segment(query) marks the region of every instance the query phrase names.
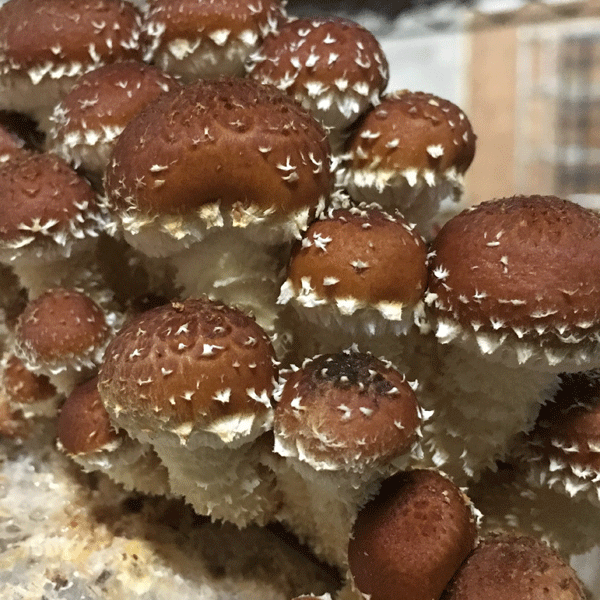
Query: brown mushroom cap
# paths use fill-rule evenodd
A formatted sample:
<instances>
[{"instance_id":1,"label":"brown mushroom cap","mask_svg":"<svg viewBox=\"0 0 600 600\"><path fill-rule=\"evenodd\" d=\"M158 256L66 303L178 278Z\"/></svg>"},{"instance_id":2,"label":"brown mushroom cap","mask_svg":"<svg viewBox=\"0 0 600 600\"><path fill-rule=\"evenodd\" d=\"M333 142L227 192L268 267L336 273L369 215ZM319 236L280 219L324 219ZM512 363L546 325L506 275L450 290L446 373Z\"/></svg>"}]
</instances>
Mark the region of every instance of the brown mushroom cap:
<instances>
[{"instance_id":1,"label":"brown mushroom cap","mask_svg":"<svg viewBox=\"0 0 600 600\"><path fill-rule=\"evenodd\" d=\"M594 368L600 361L598 342L600 331L600 216L571 202L550 196L517 196L483 203L452 218L441 230L431 245L430 275L426 300L440 341L461 340L468 344L475 341L484 354L499 356L520 364L526 363L536 368L566 371Z\"/></svg>"},{"instance_id":2,"label":"brown mushroom cap","mask_svg":"<svg viewBox=\"0 0 600 600\"><path fill-rule=\"evenodd\" d=\"M276 29L285 17L283 0L263 0L253 3L242 0L213 0L209 2L200 2L193 0L152 0L144 19L144 28L152 41L152 51L155 63L165 70L180 74L189 80L227 75L242 75L244 71L244 60L268 33ZM184 60L200 50L209 55L186 65Z\"/></svg>"},{"instance_id":3,"label":"brown mushroom cap","mask_svg":"<svg viewBox=\"0 0 600 600\"><path fill-rule=\"evenodd\" d=\"M12 353L5 360L2 375L2 386L6 394L9 401L12 405L19 404L24 405L47 401L55 397L58 391L46 375L36 374L27 369L21 360Z\"/></svg>"},{"instance_id":4,"label":"brown mushroom cap","mask_svg":"<svg viewBox=\"0 0 600 600\"><path fill-rule=\"evenodd\" d=\"M101 367L99 388L104 403L117 422L133 436L132 430L169 431L185 436L194 430L212 431L223 439L236 438L236 432L230 434L228 426L243 425L244 419L263 421L269 419L271 398L277 373L272 346L268 338L254 320L237 310L206 299L188 299L154 308L131 319L109 344Z\"/></svg>"},{"instance_id":5,"label":"brown mushroom cap","mask_svg":"<svg viewBox=\"0 0 600 600\"><path fill-rule=\"evenodd\" d=\"M49 135L48 148L76 164L82 163L87 167L89 162L99 170L107 164L111 147L129 120L159 95L180 85L174 78L155 67L136 61L124 61L103 66L81 76L54 110L53 117L54 125ZM100 147L105 143L107 148L102 148L102 160L93 161L87 154L94 156L94 149Z\"/></svg>"},{"instance_id":6,"label":"brown mushroom cap","mask_svg":"<svg viewBox=\"0 0 600 600\"><path fill-rule=\"evenodd\" d=\"M141 38L141 18L136 8L128 2L121 0L12 0L0 6L0 101L2 107L24 112L41 120L44 130L48 125L45 120L55 104L78 76L103 64L126 59L142 59L144 49Z\"/></svg>"},{"instance_id":7,"label":"brown mushroom cap","mask_svg":"<svg viewBox=\"0 0 600 600\"><path fill-rule=\"evenodd\" d=\"M455 104L432 94L402 90L384 96L380 104L367 113L354 130L345 148L349 156L349 170L360 171L406 173L407 179L421 171L427 171L438 174L453 171L461 175L468 169L474 157L476 139L468 118Z\"/></svg>"},{"instance_id":8,"label":"brown mushroom cap","mask_svg":"<svg viewBox=\"0 0 600 600\"><path fill-rule=\"evenodd\" d=\"M62 368L66 365L85 365L97 363L111 333L111 329L101 308L85 294L77 291L57 288L48 290L29 303L19 317L15 333L16 343L15 352L28 368L48 374L57 368Z\"/></svg>"},{"instance_id":9,"label":"brown mushroom cap","mask_svg":"<svg viewBox=\"0 0 600 600\"><path fill-rule=\"evenodd\" d=\"M369 595L372 600L429 600L439 597L462 562L472 550L476 539L476 527L467 500L456 486L438 472L426 470L416 470L397 474L384 482L378 495L359 511L348 546L350 570L354 584L362 594Z\"/></svg>"},{"instance_id":10,"label":"brown mushroom cap","mask_svg":"<svg viewBox=\"0 0 600 600\"><path fill-rule=\"evenodd\" d=\"M355 22L337 17L302 18L290 21L268 36L258 50L251 58L248 68L250 77L266 84L272 84L292 96L327 126L345 127L351 123L372 103L377 103L388 82L388 65L385 55L373 34Z\"/></svg>"},{"instance_id":11,"label":"brown mushroom cap","mask_svg":"<svg viewBox=\"0 0 600 600\"><path fill-rule=\"evenodd\" d=\"M0 194L2 198L0 205L0 260L7 263L24 254L31 257L40 256L47 260L54 255L69 257L74 245L83 246L88 239L97 237L105 222L94 193L88 182L82 178L60 157L49 154L28 154L8 161L0 170Z\"/></svg>"},{"instance_id":12,"label":"brown mushroom cap","mask_svg":"<svg viewBox=\"0 0 600 600\"><path fill-rule=\"evenodd\" d=\"M121 436L112 425L108 414L101 400L97 387L97 377L77 386L67 398L61 408L57 422L57 438L62 450L72 455L92 453L112 447L119 442Z\"/></svg>"},{"instance_id":13,"label":"brown mushroom cap","mask_svg":"<svg viewBox=\"0 0 600 600\"><path fill-rule=\"evenodd\" d=\"M71 70L79 74L102 63L129 58L141 59L143 50L140 44L140 31L141 23L138 11L128 2L120 0L11 0L0 6L0 76L16 71L30 71L30 77L34 80L61 69L67 72Z\"/></svg>"},{"instance_id":14,"label":"brown mushroom cap","mask_svg":"<svg viewBox=\"0 0 600 600\"><path fill-rule=\"evenodd\" d=\"M341 311L351 313L359 308L376 307L389 318L400 318L403 309L414 307L423 296L427 280L427 247L420 235L398 214L392 215L373 207L334 210L328 218L313 222L293 250L280 302L286 301L288 293L303 305L336 304Z\"/></svg>"},{"instance_id":15,"label":"brown mushroom cap","mask_svg":"<svg viewBox=\"0 0 600 600\"><path fill-rule=\"evenodd\" d=\"M111 210L122 215L128 229L137 232L151 221L154 228L178 239L188 235L198 237L208 226L223 225L225 220L238 227L245 227L267 219L269 223L295 218L300 223L293 229L296 236L298 227L305 228L307 222L329 195L332 187L332 178L329 167L329 147L322 129L307 113L275 88L240 79L221 79L196 83L163 95L134 118L119 137L106 173L105 185Z\"/></svg>"},{"instance_id":16,"label":"brown mushroom cap","mask_svg":"<svg viewBox=\"0 0 600 600\"><path fill-rule=\"evenodd\" d=\"M574 570L561 558L559 554L546 544L533 538L509 534L499 534L483 538L463 564L443 595L441 600L583 600L586 596Z\"/></svg>"},{"instance_id":17,"label":"brown mushroom cap","mask_svg":"<svg viewBox=\"0 0 600 600\"><path fill-rule=\"evenodd\" d=\"M274 414L275 449L284 456L295 456L319 470L344 469L350 471L360 471L371 465L384 465L407 452L417 439L420 422L420 412L414 392L405 378L389 364L368 354L348 351L340 353L317 356L289 375L284 384Z\"/></svg>"}]
</instances>

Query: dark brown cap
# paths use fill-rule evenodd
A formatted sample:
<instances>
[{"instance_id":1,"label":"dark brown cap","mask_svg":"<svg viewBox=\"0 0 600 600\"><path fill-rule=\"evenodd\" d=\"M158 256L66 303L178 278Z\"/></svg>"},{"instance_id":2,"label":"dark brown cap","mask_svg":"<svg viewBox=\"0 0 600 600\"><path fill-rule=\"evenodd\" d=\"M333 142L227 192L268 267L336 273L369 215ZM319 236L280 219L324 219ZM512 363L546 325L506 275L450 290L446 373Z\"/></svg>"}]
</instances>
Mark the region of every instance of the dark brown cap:
<instances>
[{"instance_id":1,"label":"dark brown cap","mask_svg":"<svg viewBox=\"0 0 600 600\"><path fill-rule=\"evenodd\" d=\"M400 473L383 482L379 494L359 511L348 547L350 569L354 585L372 600L429 600L439 597L463 561L474 547L477 531L468 500L450 480L435 471L427 470L415 470Z\"/></svg>"},{"instance_id":2,"label":"dark brown cap","mask_svg":"<svg viewBox=\"0 0 600 600\"><path fill-rule=\"evenodd\" d=\"M600 361L598 342L600 331L600 215L571 202L551 196L517 196L483 203L452 218L441 230L431 245L430 276L426 298L438 337L443 343L454 340L479 348L483 354L515 364L526 364L542 370L573 371L594 368Z\"/></svg>"},{"instance_id":3,"label":"dark brown cap","mask_svg":"<svg viewBox=\"0 0 600 600\"><path fill-rule=\"evenodd\" d=\"M300 107L273 87L237 78L202 81L163 95L134 118L119 137L107 170L105 185L111 210L121 216L125 227L136 233L149 229L182 240L201 237L208 227L227 225L246 227L267 221L270 227L283 221L291 236L306 228L308 221L329 197L333 184L329 161L329 146L322 128Z\"/></svg>"},{"instance_id":4,"label":"dark brown cap","mask_svg":"<svg viewBox=\"0 0 600 600\"><path fill-rule=\"evenodd\" d=\"M152 0L144 19L144 28L151 41L151 50L149 54L157 65L165 70L179 75L187 81L217 77L221 75L243 75L245 60L269 32L274 31L285 18L284 0L263 0L251 3L246 0L212 0L208 3L195 0Z\"/></svg>"},{"instance_id":5,"label":"dark brown cap","mask_svg":"<svg viewBox=\"0 0 600 600\"><path fill-rule=\"evenodd\" d=\"M97 387L97 377L77 386L67 398L61 408L57 422L57 439L62 450L71 455L86 454L95 452L114 447L119 443L121 436L112 425L108 414L101 400Z\"/></svg>"},{"instance_id":6,"label":"dark brown cap","mask_svg":"<svg viewBox=\"0 0 600 600\"><path fill-rule=\"evenodd\" d=\"M50 154L29 154L9 160L0 170L0 194L2 198L0 205L0 260L8 263L22 255L46 261L55 256L69 257L74 247L81 247L92 238L98 237L106 221L97 202L96 196L88 182L81 177L60 157Z\"/></svg>"},{"instance_id":7,"label":"dark brown cap","mask_svg":"<svg viewBox=\"0 0 600 600\"><path fill-rule=\"evenodd\" d=\"M544 543L533 538L511 534L498 534L483 538L460 568L455 577L443 595L441 600L584 600L586 597L581 584L574 570L557 552Z\"/></svg>"},{"instance_id":8,"label":"dark brown cap","mask_svg":"<svg viewBox=\"0 0 600 600\"><path fill-rule=\"evenodd\" d=\"M305 362L301 368L292 370L281 389L274 416L275 449L280 455L296 457L319 470L343 470L359 472L369 467L382 467L409 451L418 438L418 429L421 423L419 406L412 388L404 376L387 363L370 355L353 351L347 351L336 354L321 355Z\"/></svg>"},{"instance_id":9,"label":"dark brown cap","mask_svg":"<svg viewBox=\"0 0 600 600\"><path fill-rule=\"evenodd\" d=\"M425 290L427 279L427 246L421 237L399 213L389 214L374 206L362 206L349 209L337 209L326 218L313 222L293 250L287 273L287 280L282 287L279 302L284 303L292 299L304 306L334 305L344 314L352 314L360 308L376 308L388 319L399 320L421 300Z\"/></svg>"},{"instance_id":10,"label":"dark brown cap","mask_svg":"<svg viewBox=\"0 0 600 600\"><path fill-rule=\"evenodd\" d=\"M109 344L101 367L99 388L104 403L115 420L135 438L134 430L145 429L149 432L173 432L185 439L194 429L212 432L226 442L255 436L271 423L271 400L277 371L272 347L268 338L254 320L237 310L206 299L188 299L157 307L132 318Z\"/></svg>"},{"instance_id":11,"label":"dark brown cap","mask_svg":"<svg viewBox=\"0 0 600 600\"><path fill-rule=\"evenodd\" d=\"M268 36L258 50L251 58L248 68L250 77L265 84L272 84L296 99L327 127L343 128L349 125L372 104L376 104L388 81L388 65L387 60L375 36L357 23L346 19L334 17L293 19Z\"/></svg>"},{"instance_id":12,"label":"dark brown cap","mask_svg":"<svg viewBox=\"0 0 600 600\"><path fill-rule=\"evenodd\" d=\"M53 111L53 126L47 141L47 148L61 156L76 166L82 165L88 170L102 172L108 162L110 153L118 136L129 121L134 116L149 103L165 92L181 86L174 78L155 67L136 61L129 60L105 65L81 76Z\"/></svg>"}]
</instances>

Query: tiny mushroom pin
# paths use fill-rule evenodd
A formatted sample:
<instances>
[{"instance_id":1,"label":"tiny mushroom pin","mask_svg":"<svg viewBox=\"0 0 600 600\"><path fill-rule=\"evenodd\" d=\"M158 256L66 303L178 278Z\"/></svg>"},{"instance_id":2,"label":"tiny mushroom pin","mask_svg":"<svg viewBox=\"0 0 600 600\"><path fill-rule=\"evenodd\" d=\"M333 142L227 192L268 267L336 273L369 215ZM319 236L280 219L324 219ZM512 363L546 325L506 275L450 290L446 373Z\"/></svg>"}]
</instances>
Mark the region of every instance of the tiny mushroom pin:
<instances>
[{"instance_id":1,"label":"tiny mushroom pin","mask_svg":"<svg viewBox=\"0 0 600 600\"><path fill-rule=\"evenodd\" d=\"M277 375L272 346L268 338L255 321L238 310L204 298L190 299L158 306L130 319L108 346L99 374L99 392L113 423L140 441L152 445L168 471L172 493L183 496L198 513L244 526L252 522L263 523L271 519L277 506L272 476L263 462L262 454L269 451L260 436L271 428L272 416L271 400Z\"/></svg>"},{"instance_id":2,"label":"tiny mushroom pin","mask_svg":"<svg viewBox=\"0 0 600 600\"><path fill-rule=\"evenodd\" d=\"M319 355L292 369L278 392L274 415L275 452L286 459L275 463L278 485L284 496L284 507L279 518L312 546L317 555L342 569L347 566L346 545L357 510L375 493L382 479L408 464L417 453L421 413L413 390L406 378L389 364L371 355L350 350L333 354Z\"/></svg>"}]
</instances>

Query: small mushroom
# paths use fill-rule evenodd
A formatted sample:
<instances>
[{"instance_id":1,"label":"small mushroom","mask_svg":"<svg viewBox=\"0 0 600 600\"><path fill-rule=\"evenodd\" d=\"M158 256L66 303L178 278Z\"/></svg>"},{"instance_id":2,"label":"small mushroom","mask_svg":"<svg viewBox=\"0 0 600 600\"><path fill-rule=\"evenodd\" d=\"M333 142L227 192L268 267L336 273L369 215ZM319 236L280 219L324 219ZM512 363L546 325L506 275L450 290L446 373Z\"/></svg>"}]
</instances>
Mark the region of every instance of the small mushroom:
<instances>
[{"instance_id":1,"label":"small mushroom","mask_svg":"<svg viewBox=\"0 0 600 600\"><path fill-rule=\"evenodd\" d=\"M78 291L55 288L47 291L34 300L29 302L19 317L15 332L14 353L23 363L26 368L36 374L47 375L52 383L60 393L68 395L76 385L95 375L103 357L104 351L113 334L116 322L112 315L106 313L88 296Z\"/></svg>"},{"instance_id":2,"label":"small mushroom","mask_svg":"<svg viewBox=\"0 0 600 600\"><path fill-rule=\"evenodd\" d=\"M421 413L411 386L402 375L389 364L370 355L351 351L317 356L292 369L278 392L274 415L275 452L286 460L275 463L278 485L283 495L284 506L279 517L302 539L308 542L317 555L342 569L347 567L346 546L352 524L358 510L377 490L383 479L409 464L417 453Z\"/></svg>"},{"instance_id":3,"label":"small mushroom","mask_svg":"<svg viewBox=\"0 0 600 600\"><path fill-rule=\"evenodd\" d=\"M97 376L75 387L61 407L57 422L57 446L87 472L99 471L104 473L127 490L157 495L164 495L169 493L167 469L161 463L156 454L148 444L143 444L127 436L124 431L115 429L101 400L97 387Z\"/></svg>"},{"instance_id":4,"label":"small mushroom","mask_svg":"<svg viewBox=\"0 0 600 600\"><path fill-rule=\"evenodd\" d=\"M457 207L463 191L463 176L474 158L476 137L465 113L457 106L449 101L432 94L402 90L385 95L378 106L367 112L354 129L346 143L341 182L354 200L379 203L385 208L396 208L411 222L416 224L418 231L429 241L439 229L438 217L445 212L444 206L449 204Z\"/></svg>"},{"instance_id":5,"label":"small mushroom","mask_svg":"<svg viewBox=\"0 0 600 600\"><path fill-rule=\"evenodd\" d=\"M144 19L144 31L151 41L147 57L163 70L178 76L187 83L202 79L210 79L222 76L244 76L244 62L258 46L267 34L275 30L286 19L283 0L262 0L252 3L242 0L212 0L208 2L193 0L150 0Z\"/></svg>"},{"instance_id":6,"label":"small mushroom","mask_svg":"<svg viewBox=\"0 0 600 600\"><path fill-rule=\"evenodd\" d=\"M76 168L81 168L99 187L113 147L118 137L129 120L153 100L163 93L179 86L178 82L169 75L156 68L137 61L123 61L100 67L79 77L70 90L54 108L51 118L52 126L46 141L46 149L61 156Z\"/></svg>"},{"instance_id":7,"label":"small mushroom","mask_svg":"<svg viewBox=\"0 0 600 600\"><path fill-rule=\"evenodd\" d=\"M388 83L389 71L388 63L380 44L371 32L351 20L336 17L294 18L266 37L260 47L250 58L247 66L248 76L264 84L272 84L291 96L309 111L329 132L332 147L337 148L341 146L346 129L367 109L379 103L380 97Z\"/></svg>"},{"instance_id":8,"label":"small mushroom","mask_svg":"<svg viewBox=\"0 0 600 600\"><path fill-rule=\"evenodd\" d=\"M254 320L237 310L216 302L201 298L169 303L147 311L133 318L121 329L107 348L99 376L100 395L114 425L127 431L130 436L153 447L167 469L172 493L183 496L199 514L230 521L240 526L270 521L277 506L272 474L264 464L263 455L268 452L262 434L271 429L272 415L271 400L277 374L272 347L268 338Z\"/></svg>"},{"instance_id":9,"label":"small mushroom","mask_svg":"<svg viewBox=\"0 0 600 600\"><path fill-rule=\"evenodd\" d=\"M361 509L354 525L348 547L352 587L359 593L359 597L374 600L429 600L440 597L444 589L475 545L477 534L476 518L470 501L449 479L432 470L414 470L400 473L384 481L377 496Z\"/></svg>"},{"instance_id":10,"label":"small mushroom","mask_svg":"<svg viewBox=\"0 0 600 600\"><path fill-rule=\"evenodd\" d=\"M401 347L412 345L400 339L410 332L424 295L427 281L427 246L421 237L399 213L387 213L375 205L361 205L357 207L336 209L311 224L301 239L294 245L287 269L287 278L281 288L278 303L289 306L294 318L292 322L296 331L293 347L305 357L324 352L336 352L355 344L362 350L396 361L402 354Z\"/></svg>"},{"instance_id":11,"label":"small mushroom","mask_svg":"<svg viewBox=\"0 0 600 600\"><path fill-rule=\"evenodd\" d=\"M581 583L572 567L554 550L542 542L530 537L511 534L500 534L484 537L466 559L443 594L440 600L584 600L586 596Z\"/></svg>"},{"instance_id":12,"label":"small mushroom","mask_svg":"<svg viewBox=\"0 0 600 600\"><path fill-rule=\"evenodd\" d=\"M69 0L10 0L0 5L0 108L22 112L37 120L44 131L50 129L49 116L53 108L80 75L99 66L120 60L133 59L141 60L144 52L140 13L132 4L122 0L83 0L76 2Z\"/></svg>"}]
</instances>

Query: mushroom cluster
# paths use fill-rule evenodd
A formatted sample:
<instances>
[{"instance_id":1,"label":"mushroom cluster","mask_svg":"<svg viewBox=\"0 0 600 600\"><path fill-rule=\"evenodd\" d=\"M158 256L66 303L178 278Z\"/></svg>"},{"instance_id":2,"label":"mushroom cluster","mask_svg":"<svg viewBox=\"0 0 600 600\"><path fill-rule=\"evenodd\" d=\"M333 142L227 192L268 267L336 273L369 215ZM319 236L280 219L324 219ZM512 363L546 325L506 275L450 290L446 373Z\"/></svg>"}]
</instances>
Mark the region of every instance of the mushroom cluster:
<instances>
[{"instance_id":1,"label":"mushroom cluster","mask_svg":"<svg viewBox=\"0 0 600 600\"><path fill-rule=\"evenodd\" d=\"M474 157L476 137L465 113L452 102L429 93L405 90L386 92L389 65L376 37L355 22L337 18L296 19L286 14L283 0L149 0L144 9L126 0L10 0L0 7L0 332L0 436L25 437L40 427L55 427L57 448L86 472L97 471L134 492L185 500L199 515L243 527L280 523L342 574L338 599L466 600L487 597L582 599L585 592L567 562L573 553L600 543L600 527L572 530L550 517L528 532L518 498L536 496L538 514L552 514L551 499L560 496L573 511L600 512L600 393L595 369L600 369L600 215L554 196L513 196L462 210L463 177ZM508 484L493 479L508 468L515 475ZM496 503L481 493L482 481L490 484Z\"/></svg>"}]
</instances>

